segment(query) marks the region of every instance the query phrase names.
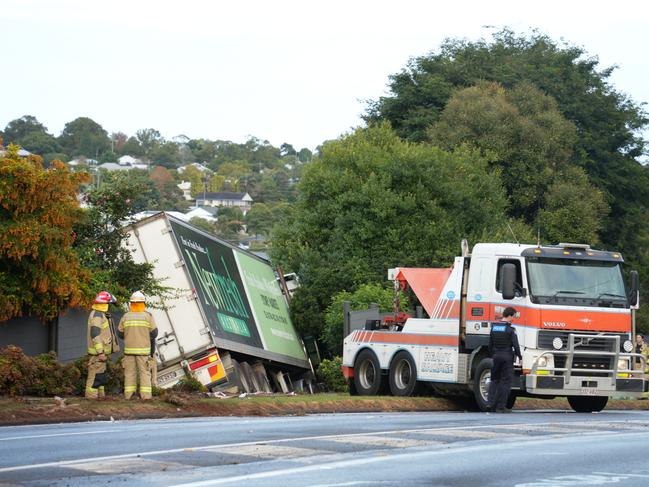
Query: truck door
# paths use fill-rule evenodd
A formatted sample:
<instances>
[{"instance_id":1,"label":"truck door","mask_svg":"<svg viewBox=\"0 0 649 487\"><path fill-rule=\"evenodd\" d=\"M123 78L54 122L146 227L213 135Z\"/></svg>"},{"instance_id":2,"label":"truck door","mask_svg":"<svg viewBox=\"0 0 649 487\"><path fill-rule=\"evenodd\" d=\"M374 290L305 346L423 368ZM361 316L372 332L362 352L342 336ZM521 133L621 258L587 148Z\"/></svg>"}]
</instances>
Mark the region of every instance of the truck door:
<instances>
[{"instance_id":1,"label":"truck door","mask_svg":"<svg viewBox=\"0 0 649 487\"><path fill-rule=\"evenodd\" d=\"M476 333L482 334L489 333L488 323L493 320L493 307L491 306L493 274L494 276L493 259L489 257L472 257L470 264L469 275L469 279L466 298L467 302L466 329L467 334Z\"/></svg>"},{"instance_id":2,"label":"truck door","mask_svg":"<svg viewBox=\"0 0 649 487\"><path fill-rule=\"evenodd\" d=\"M513 324L526 325L526 315L525 311L526 307L525 288L526 290L522 269L522 264L521 260L513 258L499 258L497 262L497 268L495 278L495 300L497 303L493 309L493 319L498 320L502 318L502 313L505 308L509 306L516 308L520 315L517 315ZM502 296L501 275L503 264L513 264L516 268L515 293L515 297L510 300L504 300Z\"/></svg>"}]
</instances>

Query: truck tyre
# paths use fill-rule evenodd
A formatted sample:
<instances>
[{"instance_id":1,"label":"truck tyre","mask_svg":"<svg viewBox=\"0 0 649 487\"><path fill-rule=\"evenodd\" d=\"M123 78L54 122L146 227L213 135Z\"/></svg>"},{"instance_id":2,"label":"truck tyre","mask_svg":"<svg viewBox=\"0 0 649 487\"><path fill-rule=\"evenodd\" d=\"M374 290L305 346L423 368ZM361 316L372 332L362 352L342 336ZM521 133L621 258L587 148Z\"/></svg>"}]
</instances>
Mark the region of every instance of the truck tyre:
<instances>
[{"instance_id":1,"label":"truck tyre","mask_svg":"<svg viewBox=\"0 0 649 487\"><path fill-rule=\"evenodd\" d=\"M476 404L480 411L487 411L488 405L488 394L491 376L491 369L493 365L493 362L491 358L483 358L478 364L475 370L475 373L473 377L473 391Z\"/></svg>"},{"instance_id":2,"label":"truck tyre","mask_svg":"<svg viewBox=\"0 0 649 487\"><path fill-rule=\"evenodd\" d=\"M414 394L417 384L417 374L416 365L411 355L408 352L402 351L396 354L391 363L389 371L389 384L390 392L395 396L408 397Z\"/></svg>"},{"instance_id":3,"label":"truck tyre","mask_svg":"<svg viewBox=\"0 0 649 487\"><path fill-rule=\"evenodd\" d=\"M568 401L570 405L575 412L582 413L598 412L604 409L608 401L608 397L604 396L568 396Z\"/></svg>"},{"instance_id":4,"label":"truck tyre","mask_svg":"<svg viewBox=\"0 0 649 487\"><path fill-rule=\"evenodd\" d=\"M251 391L250 392L254 393L261 392L261 388L257 380L256 374L254 372L252 368L248 362L242 362L241 367L250 387Z\"/></svg>"},{"instance_id":5,"label":"truck tyre","mask_svg":"<svg viewBox=\"0 0 649 487\"><path fill-rule=\"evenodd\" d=\"M377 395L381 387L381 370L379 362L375 354L370 350L365 349L360 352L355 361L354 370L354 384L358 395L367 396Z\"/></svg>"}]
</instances>

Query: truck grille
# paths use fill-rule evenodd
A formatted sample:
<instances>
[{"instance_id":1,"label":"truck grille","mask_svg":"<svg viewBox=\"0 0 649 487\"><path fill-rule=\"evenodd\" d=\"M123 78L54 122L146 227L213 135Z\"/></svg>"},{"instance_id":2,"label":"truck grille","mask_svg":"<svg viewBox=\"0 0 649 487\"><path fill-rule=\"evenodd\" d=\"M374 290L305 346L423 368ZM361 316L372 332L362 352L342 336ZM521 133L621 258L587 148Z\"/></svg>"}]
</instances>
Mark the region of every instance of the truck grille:
<instances>
[{"instance_id":1,"label":"truck grille","mask_svg":"<svg viewBox=\"0 0 649 487\"><path fill-rule=\"evenodd\" d=\"M576 376L606 376L607 372L597 372L601 370L614 369L613 361L615 357L605 357L587 356L579 355L578 351L599 351L614 352L614 341L598 338L596 333L592 333L593 338L579 338L575 339L575 353L572 366L575 369L587 369L587 372L572 372ZM554 338L558 337L562 339L564 345L561 350L567 350L569 332L552 330L540 330L538 337L538 348L548 350L554 350L552 343ZM562 355L554 355L555 368L564 368L566 364L566 356ZM606 333L607 336L616 335L620 336L620 351L625 340L630 337L626 334L614 333ZM585 332L576 332L580 334L589 334Z\"/></svg>"},{"instance_id":2,"label":"truck grille","mask_svg":"<svg viewBox=\"0 0 649 487\"><path fill-rule=\"evenodd\" d=\"M565 331L547 330L540 330L538 336L538 349L554 350L552 343L554 338L558 337L562 339L564 345L560 350L567 350L569 332ZM612 351L613 341L597 338L597 334L593 333L593 339L576 339L575 344L575 350L584 349L594 351L598 350L607 351ZM622 333L607 333L606 336L620 336L620 351L622 351L623 342L629 339L629 335ZM574 333L583 334L589 333L580 331Z\"/></svg>"}]
</instances>

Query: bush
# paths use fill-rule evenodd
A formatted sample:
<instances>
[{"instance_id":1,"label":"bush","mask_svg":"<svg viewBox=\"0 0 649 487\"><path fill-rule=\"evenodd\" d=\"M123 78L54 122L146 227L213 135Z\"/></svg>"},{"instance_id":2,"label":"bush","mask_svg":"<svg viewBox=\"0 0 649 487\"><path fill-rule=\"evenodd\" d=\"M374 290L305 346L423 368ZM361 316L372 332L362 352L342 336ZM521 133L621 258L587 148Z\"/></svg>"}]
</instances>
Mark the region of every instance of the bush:
<instances>
[{"instance_id":1,"label":"bush","mask_svg":"<svg viewBox=\"0 0 649 487\"><path fill-rule=\"evenodd\" d=\"M20 347L9 346L0 350L0 394L9 396L26 395L44 396L67 395L75 391L80 380L81 374L75 364L61 364L57 361L56 354L52 352L34 357L26 356Z\"/></svg>"},{"instance_id":2,"label":"bush","mask_svg":"<svg viewBox=\"0 0 649 487\"><path fill-rule=\"evenodd\" d=\"M342 358L338 356L333 358L332 360L324 359L320 364L317 371L318 378L325 383L327 390L334 392L349 392L347 381L342 372L341 365L342 367Z\"/></svg>"},{"instance_id":3,"label":"bush","mask_svg":"<svg viewBox=\"0 0 649 487\"><path fill-rule=\"evenodd\" d=\"M176 392L183 392L187 393L198 392L206 392L207 388L199 381L194 377L188 375L179 380L177 383L172 386L169 390Z\"/></svg>"}]
</instances>

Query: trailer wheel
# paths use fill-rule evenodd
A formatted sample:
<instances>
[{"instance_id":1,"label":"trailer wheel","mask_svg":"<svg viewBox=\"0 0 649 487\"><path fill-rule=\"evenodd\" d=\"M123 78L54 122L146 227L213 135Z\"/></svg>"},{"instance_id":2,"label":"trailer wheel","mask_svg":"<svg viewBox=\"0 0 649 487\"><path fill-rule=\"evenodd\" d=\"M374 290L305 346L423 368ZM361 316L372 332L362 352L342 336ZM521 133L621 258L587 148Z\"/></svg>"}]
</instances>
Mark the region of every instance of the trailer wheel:
<instances>
[{"instance_id":1,"label":"trailer wheel","mask_svg":"<svg viewBox=\"0 0 649 487\"><path fill-rule=\"evenodd\" d=\"M390 366L389 375L389 384L390 392L395 396L408 397L414 394L417 384L417 374L416 365L411 355L407 352L401 351L394 357Z\"/></svg>"},{"instance_id":2,"label":"trailer wheel","mask_svg":"<svg viewBox=\"0 0 649 487\"><path fill-rule=\"evenodd\" d=\"M365 396L377 395L381 385L381 370L379 362L375 354L370 350L365 349L361 351L356 359L354 367L354 384L358 395Z\"/></svg>"},{"instance_id":3,"label":"trailer wheel","mask_svg":"<svg viewBox=\"0 0 649 487\"><path fill-rule=\"evenodd\" d=\"M488 394L491 381L491 370L493 363L492 359L488 358L483 358L478 364L475 370L473 386L473 390L474 396L477 406L480 411L487 411L488 405Z\"/></svg>"},{"instance_id":4,"label":"trailer wheel","mask_svg":"<svg viewBox=\"0 0 649 487\"><path fill-rule=\"evenodd\" d=\"M608 401L608 397L604 396L568 396L568 401L570 405L575 412L582 413L598 412L604 409Z\"/></svg>"}]
</instances>

